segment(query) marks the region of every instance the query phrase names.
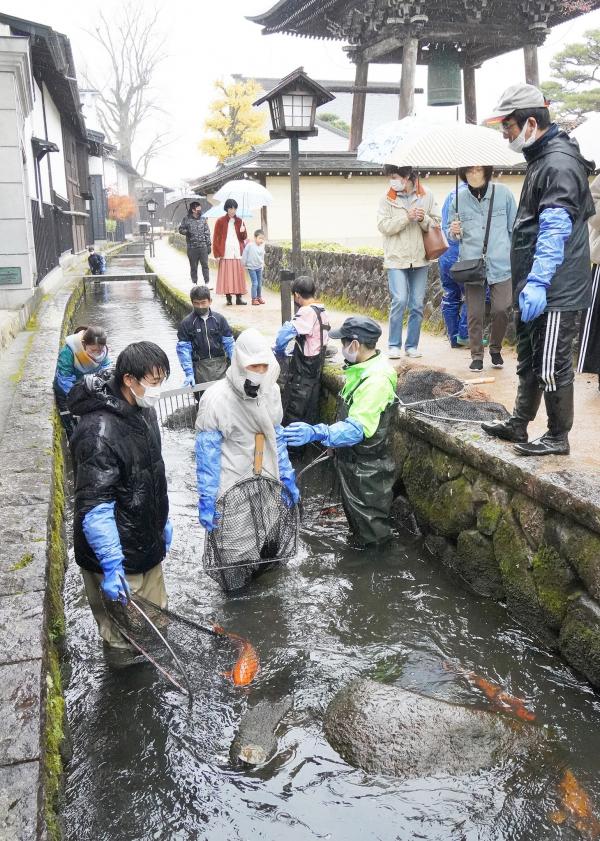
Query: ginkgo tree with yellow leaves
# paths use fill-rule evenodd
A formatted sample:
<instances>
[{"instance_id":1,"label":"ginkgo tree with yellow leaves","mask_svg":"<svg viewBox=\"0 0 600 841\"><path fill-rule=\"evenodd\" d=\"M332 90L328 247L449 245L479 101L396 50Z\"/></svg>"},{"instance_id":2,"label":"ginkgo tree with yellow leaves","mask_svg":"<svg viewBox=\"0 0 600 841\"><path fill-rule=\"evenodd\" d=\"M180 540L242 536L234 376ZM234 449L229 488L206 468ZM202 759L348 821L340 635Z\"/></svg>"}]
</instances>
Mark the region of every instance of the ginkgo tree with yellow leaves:
<instances>
[{"instance_id":1,"label":"ginkgo tree with yellow leaves","mask_svg":"<svg viewBox=\"0 0 600 841\"><path fill-rule=\"evenodd\" d=\"M201 141L198 148L205 154L216 157L220 163L231 157L246 152L267 139L266 128L266 113L253 108L252 104L262 93L260 86L253 80L249 80L227 83L222 79L215 81L215 87L218 93L210 106L210 113L203 126L208 133Z\"/></svg>"}]
</instances>

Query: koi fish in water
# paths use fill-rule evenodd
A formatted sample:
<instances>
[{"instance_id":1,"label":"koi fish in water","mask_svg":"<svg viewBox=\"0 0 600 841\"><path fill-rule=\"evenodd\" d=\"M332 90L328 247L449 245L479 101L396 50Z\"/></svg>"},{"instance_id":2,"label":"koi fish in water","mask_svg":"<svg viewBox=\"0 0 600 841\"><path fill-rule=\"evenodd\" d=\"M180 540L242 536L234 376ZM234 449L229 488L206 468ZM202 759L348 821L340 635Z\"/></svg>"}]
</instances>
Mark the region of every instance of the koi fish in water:
<instances>
[{"instance_id":1,"label":"koi fish in water","mask_svg":"<svg viewBox=\"0 0 600 841\"><path fill-rule=\"evenodd\" d=\"M235 686L246 686L252 682L259 670L260 664L258 653L249 641L238 635L232 632L228 632L219 625L214 625L213 629L217 634L227 637L235 645L238 650L238 657L231 671L224 673L224 677L230 678Z\"/></svg>"},{"instance_id":2,"label":"koi fish in water","mask_svg":"<svg viewBox=\"0 0 600 841\"><path fill-rule=\"evenodd\" d=\"M593 813L593 806L589 796L585 791L571 770L567 769L558 787L561 798L562 809L550 814L550 819L557 824L562 824L569 818L573 820L575 826L586 839L597 839L600 835L600 822Z\"/></svg>"},{"instance_id":3,"label":"koi fish in water","mask_svg":"<svg viewBox=\"0 0 600 841\"><path fill-rule=\"evenodd\" d=\"M505 712L509 712L513 714L518 718L525 721L535 721L536 715L525 706L525 702L521 699L511 695L502 690L500 686L484 678L476 673L448 663L443 665L447 670L451 670L464 677L470 684L483 692L489 701Z\"/></svg>"}]
</instances>

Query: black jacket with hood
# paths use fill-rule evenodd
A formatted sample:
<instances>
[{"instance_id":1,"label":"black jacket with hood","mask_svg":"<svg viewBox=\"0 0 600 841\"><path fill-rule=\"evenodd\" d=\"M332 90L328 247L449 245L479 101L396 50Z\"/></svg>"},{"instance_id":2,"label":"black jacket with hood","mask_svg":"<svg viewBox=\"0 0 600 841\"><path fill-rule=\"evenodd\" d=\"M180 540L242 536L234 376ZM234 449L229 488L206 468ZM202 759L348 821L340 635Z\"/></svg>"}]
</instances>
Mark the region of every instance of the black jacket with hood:
<instances>
[{"instance_id":1,"label":"black jacket with hood","mask_svg":"<svg viewBox=\"0 0 600 841\"><path fill-rule=\"evenodd\" d=\"M179 227L179 233L186 236L187 246L189 249L206 247L208 254L211 250L211 236L209 226L205 218L201 215L196 218L190 210L183 219Z\"/></svg>"},{"instance_id":2,"label":"black jacket with hood","mask_svg":"<svg viewBox=\"0 0 600 841\"><path fill-rule=\"evenodd\" d=\"M587 178L594 168L594 164L584 159L579 150L578 143L553 124L542 137L523 151L527 162L527 169L512 235L511 250L511 267L514 303L518 307L518 299L532 267L539 232L540 216L545 209L564 208L572 221L572 231L564 246L564 260L557 270L547 291L547 310L564 311L575 311L587 308L590 304L591 288L590 258L587 219L595 212Z\"/></svg>"},{"instance_id":3,"label":"black jacket with hood","mask_svg":"<svg viewBox=\"0 0 600 841\"><path fill-rule=\"evenodd\" d=\"M80 419L70 442L75 478L74 543L75 559L79 566L94 572L102 572L101 568L83 533L83 521L87 513L101 503L115 502L114 513L124 555L125 573L134 574L146 572L162 561L166 553L163 532L168 516L169 506L164 463L162 458L160 433L155 410L131 405L123 399L113 377L108 374L104 376L86 375L70 392L68 402L70 411Z\"/></svg>"}]
</instances>

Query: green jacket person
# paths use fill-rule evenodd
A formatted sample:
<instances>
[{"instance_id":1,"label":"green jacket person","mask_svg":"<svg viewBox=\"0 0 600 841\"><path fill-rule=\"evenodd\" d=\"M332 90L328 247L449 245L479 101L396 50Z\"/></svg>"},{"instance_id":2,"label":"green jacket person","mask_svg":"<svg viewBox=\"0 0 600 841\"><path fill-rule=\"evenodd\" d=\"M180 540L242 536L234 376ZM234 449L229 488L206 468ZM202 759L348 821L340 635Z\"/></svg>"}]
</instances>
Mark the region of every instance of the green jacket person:
<instances>
[{"instance_id":1,"label":"green jacket person","mask_svg":"<svg viewBox=\"0 0 600 841\"><path fill-rule=\"evenodd\" d=\"M365 316L353 316L346 319L340 329L330 332L329 337L342 339L342 352L346 362L344 373L345 382L340 394L337 422L332 425L295 422L283 429L287 445L297 447L313 441L334 449L336 469L340 480L343 506L356 541L365 546L386 542L391 535L389 520L394 476L394 464L388 453L387 436L393 406L396 396L397 373L375 347L382 330L375 320Z\"/></svg>"}]
</instances>

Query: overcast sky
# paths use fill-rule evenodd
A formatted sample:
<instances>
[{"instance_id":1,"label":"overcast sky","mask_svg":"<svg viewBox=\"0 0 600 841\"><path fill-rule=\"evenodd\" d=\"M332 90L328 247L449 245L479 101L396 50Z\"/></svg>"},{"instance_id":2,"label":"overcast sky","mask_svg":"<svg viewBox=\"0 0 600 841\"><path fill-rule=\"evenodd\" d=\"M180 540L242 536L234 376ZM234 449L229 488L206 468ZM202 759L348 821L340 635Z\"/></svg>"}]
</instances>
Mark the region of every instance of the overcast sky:
<instances>
[{"instance_id":1,"label":"overcast sky","mask_svg":"<svg viewBox=\"0 0 600 841\"><path fill-rule=\"evenodd\" d=\"M301 64L316 79L354 79L354 69L338 42L318 41L278 35L263 36L258 26L246 20L246 16L258 14L270 8L276 0L159 0L155 5L160 12L159 25L166 38L165 50L167 55L155 78L157 96L167 114L160 119L161 128L168 123L176 140L150 165L149 176L160 182L175 187L181 186L183 179L195 177L212 169L215 161L200 154L197 147L213 91L214 79L233 73L255 76L282 77ZM118 14L120 3L115 0L69 2L61 0L5 0L1 6L5 13L49 25L70 37L79 76L84 69L95 79L99 71L99 50L84 32L93 27L100 8L108 18ZM488 62L477 72L478 106L480 119L508 84L525 80L521 51ZM553 30L539 54L541 79L549 78L549 63L553 55L569 43L580 40L587 29L600 28L600 11L595 11ZM369 80L394 82L400 79L400 65L371 65ZM426 83L426 68L418 67L417 85L422 86ZM417 111L422 110L425 97L417 95ZM447 113L447 118L452 119L456 109L436 109Z\"/></svg>"}]
</instances>

